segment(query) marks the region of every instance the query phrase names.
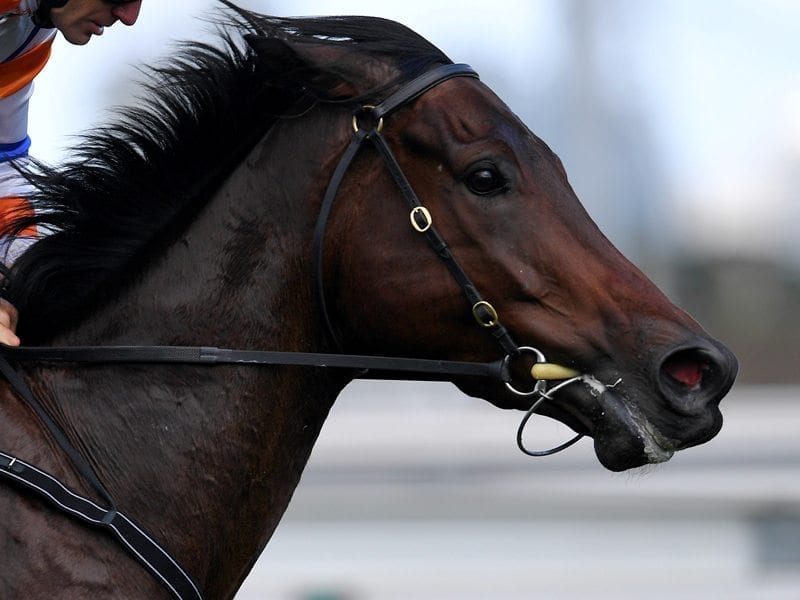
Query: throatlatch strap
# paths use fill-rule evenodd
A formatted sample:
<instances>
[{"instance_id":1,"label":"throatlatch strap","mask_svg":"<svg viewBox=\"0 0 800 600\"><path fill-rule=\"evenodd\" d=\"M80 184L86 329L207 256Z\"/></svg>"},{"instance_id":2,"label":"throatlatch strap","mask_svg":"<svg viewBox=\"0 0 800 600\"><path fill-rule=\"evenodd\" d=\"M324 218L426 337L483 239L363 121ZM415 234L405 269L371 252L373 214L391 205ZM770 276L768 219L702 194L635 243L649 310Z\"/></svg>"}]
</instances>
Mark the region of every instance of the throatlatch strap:
<instances>
[{"instance_id":1,"label":"throatlatch strap","mask_svg":"<svg viewBox=\"0 0 800 600\"><path fill-rule=\"evenodd\" d=\"M355 133L337 165L326 189L314 231L312 243L313 270L315 289L325 326L337 348L341 347L333 326L328 309L323 279L324 265L324 240L329 216L341 183L352 161L357 154L366 135L366 130L355 131Z\"/></svg>"}]
</instances>

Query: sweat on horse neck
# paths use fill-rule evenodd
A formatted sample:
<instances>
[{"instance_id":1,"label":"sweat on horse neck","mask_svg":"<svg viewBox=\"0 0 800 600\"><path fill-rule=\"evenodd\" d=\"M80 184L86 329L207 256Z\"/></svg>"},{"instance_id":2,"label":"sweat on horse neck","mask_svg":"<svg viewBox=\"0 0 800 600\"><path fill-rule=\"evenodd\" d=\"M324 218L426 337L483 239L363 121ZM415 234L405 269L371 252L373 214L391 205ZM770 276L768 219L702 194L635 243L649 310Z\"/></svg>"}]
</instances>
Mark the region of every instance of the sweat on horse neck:
<instances>
[{"instance_id":1,"label":"sweat on horse neck","mask_svg":"<svg viewBox=\"0 0 800 600\"><path fill-rule=\"evenodd\" d=\"M67 430L78 440L114 496L125 500L121 507L131 513L152 515L147 526L166 534L178 556L200 553L209 571L192 572L213 589L215 579L240 582L249 559L263 548L288 504L314 442L335 397L347 381L345 374L325 371L298 378L296 369L279 367L179 367L141 366L39 371L35 378L46 399L58 394L58 402L49 403ZM229 347L313 351L326 350L311 290L309 245L316 216L314 202L297 206L296 197L321 198L324 184L307 165L331 153L324 139L328 126L311 115L302 122L285 121L261 142L188 228L162 255L116 298L74 330L54 341L59 345L133 343L225 346ZM158 448L157 461L136 450L140 447Z\"/></svg>"},{"instance_id":2,"label":"sweat on horse neck","mask_svg":"<svg viewBox=\"0 0 800 600\"><path fill-rule=\"evenodd\" d=\"M140 281L59 343L79 345L102 335L106 342L219 346L316 352L329 350L312 294L310 243L318 209L318 200L298 205L296 198L321 199L325 181L318 172L308 173L308 163L321 163L342 144L348 121L329 118L329 110L319 109L299 120L281 122L255 148L183 234L171 244L162 257L139 277ZM176 511L182 511L180 490L214 487L208 495L204 512L241 505L236 519L223 512L206 521L230 530L213 532L209 552L241 543L243 556L214 556L215 569L227 563L243 564L243 559L264 545L285 508L333 400L347 381L347 374L319 370L298 378L291 367L188 368L183 369L159 368L126 369L122 377L131 412L128 418L137 418L139 401L155 412L152 424L174 424L182 433L154 431L152 443L169 444L175 461L167 473L191 472L197 463L213 484L200 481L175 485ZM145 474L132 474L124 495L133 494ZM247 542L235 521L255 524ZM95 452L109 453L107 444L98 442ZM103 419L102 399L98 404L95 418ZM95 384L102 388L103 373L97 373ZM193 531L186 538L195 540L203 532ZM100 468L111 456L97 457ZM83 435L94 429L90 423ZM151 501L145 493L140 501ZM190 434L191 439L174 438Z\"/></svg>"}]
</instances>

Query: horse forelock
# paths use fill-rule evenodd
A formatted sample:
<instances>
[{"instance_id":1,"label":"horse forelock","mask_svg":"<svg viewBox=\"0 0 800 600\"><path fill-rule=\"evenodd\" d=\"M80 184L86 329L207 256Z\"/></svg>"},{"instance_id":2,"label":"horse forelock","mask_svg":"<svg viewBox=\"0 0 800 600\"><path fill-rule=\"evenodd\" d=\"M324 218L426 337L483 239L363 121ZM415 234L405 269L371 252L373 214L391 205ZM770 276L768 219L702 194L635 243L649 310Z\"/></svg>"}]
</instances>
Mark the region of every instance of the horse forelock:
<instances>
[{"instance_id":1,"label":"horse forelock","mask_svg":"<svg viewBox=\"0 0 800 600\"><path fill-rule=\"evenodd\" d=\"M143 266L181 232L253 146L277 120L301 112L312 103L349 101L328 95L312 78L324 72L329 82L341 75L342 59L316 64L302 48L333 49L351 65L365 58L387 62L399 76L361 96L369 96L419 74L434 64L450 61L439 50L411 30L390 20L362 17L282 18L254 14L229 5L231 12L219 25L218 44L185 42L168 62L142 70L146 77L135 105L116 109L117 120L80 138L70 159L55 167L34 161L21 170L35 190L31 197L36 216L21 218L12 227L17 232L34 223L47 234L16 262L3 294L20 310L20 333L28 343L40 342L75 325L96 307L134 279ZM296 47L298 60L287 62L285 52ZM248 44L247 40L274 40L276 44Z\"/></svg>"}]
</instances>

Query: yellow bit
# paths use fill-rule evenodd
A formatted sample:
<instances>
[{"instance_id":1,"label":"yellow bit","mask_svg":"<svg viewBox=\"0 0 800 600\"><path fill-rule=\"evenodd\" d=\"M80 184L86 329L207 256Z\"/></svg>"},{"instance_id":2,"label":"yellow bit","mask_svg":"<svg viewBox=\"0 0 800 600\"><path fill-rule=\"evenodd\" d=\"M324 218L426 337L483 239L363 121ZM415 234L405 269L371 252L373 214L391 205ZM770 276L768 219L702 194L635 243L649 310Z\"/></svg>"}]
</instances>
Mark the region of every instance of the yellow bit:
<instances>
[{"instance_id":1,"label":"yellow bit","mask_svg":"<svg viewBox=\"0 0 800 600\"><path fill-rule=\"evenodd\" d=\"M549 363L535 363L531 369L531 374L534 379L539 380L564 380L579 376L580 372L565 366Z\"/></svg>"}]
</instances>

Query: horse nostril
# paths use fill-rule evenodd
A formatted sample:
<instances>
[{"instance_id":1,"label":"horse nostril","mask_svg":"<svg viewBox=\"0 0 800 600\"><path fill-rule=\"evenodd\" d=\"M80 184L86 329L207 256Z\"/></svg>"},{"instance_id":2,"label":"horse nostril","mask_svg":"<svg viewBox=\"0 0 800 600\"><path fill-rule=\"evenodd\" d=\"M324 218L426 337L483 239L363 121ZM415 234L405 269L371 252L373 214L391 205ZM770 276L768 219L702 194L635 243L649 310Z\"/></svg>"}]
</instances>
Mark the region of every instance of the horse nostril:
<instances>
[{"instance_id":1,"label":"horse nostril","mask_svg":"<svg viewBox=\"0 0 800 600\"><path fill-rule=\"evenodd\" d=\"M703 344L697 346L680 348L669 353L660 364L658 372L658 382L663 396L674 409L689 414L694 414L706 410L708 406L718 403L733 383L737 368L736 360L729 351Z\"/></svg>"},{"instance_id":2,"label":"horse nostril","mask_svg":"<svg viewBox=\"0 0 800 600\"><path fill-rule=\"evenodd\" d=\"M667 376L674 382L683 386L688 390L696 390L702 387L704 376L711 373L712 369L712 365L709 359L704 357L694 350L683 350L670 355L664 362L661 368L662 374Z\"/></svg>"}]
</instances>

